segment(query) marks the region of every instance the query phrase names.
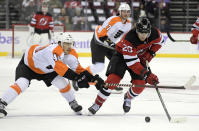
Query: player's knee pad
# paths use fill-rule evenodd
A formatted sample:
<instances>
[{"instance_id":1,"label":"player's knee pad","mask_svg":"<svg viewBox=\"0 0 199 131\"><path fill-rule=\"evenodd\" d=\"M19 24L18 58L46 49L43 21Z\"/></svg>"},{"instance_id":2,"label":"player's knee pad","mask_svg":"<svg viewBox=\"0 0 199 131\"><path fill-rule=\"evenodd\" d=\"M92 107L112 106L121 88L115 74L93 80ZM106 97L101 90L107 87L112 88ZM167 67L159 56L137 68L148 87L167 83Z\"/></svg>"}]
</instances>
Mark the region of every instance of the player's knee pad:
<instances>
[{"instance_id":1,"label":"player's knee pad","mask_svg":"<svg viewBox=\"0 0 199 131\"><path fill-rule=\"evenodd\" d=\"M139 94L143 91L145 87L135 87L131 88L134 93ZM139 85L145 85L146 84L145 80L134 80L133 79L132 84Z\"/></svg>"},{"instance_id":2,"label":"player's knee pad","mask_svg":"<svg viewBox=\"0 0 199 131\"><path fill-rule=\"evenodd\" d=\"M21 92L25 91L29 86L30 83L28 79L21 77L20 78L16 80L15 85L16 83L19 88L20 88Z\"/></svg>"},{"instance_id":3,"label":"player's knee pad","mask_svg":"<svg viewBox=\"0 0 199 131\"><path fill-rule=\"evenodd\" d=\"M102 72L105 66L104 63L96 63L90 66L91 73L92 72L94 74L101 72Z\"/></svg>"},{"instance_id":4,"label":"player's knee pad","mask_svg":"<svg viewBox=\"0 0 199 131\"><path fill-rule=\"evenodd\" d=\"M110 86L108 86L109 89L113 89L117 87L118 86L112 85L111 87L111 84L119 84L119 83L121 79L121 77L115 74L110 74L105 82L106 83L110 83Z\"/></svg>"},{"instance_id":5,"label":"player's knee pad","mask_svg":"<svg viewBox=\"0 0 199 131\"><path fill-rule=\"evenodd\" d=\"M68 81L64 78L59 76L58 76L56 77L55 77L51 83L53 85L59 89L61 93L62 91L62 93L65 92L66 92L70 90L70 86L69 88L70 85Z\"/></svg>"}]
</instances>

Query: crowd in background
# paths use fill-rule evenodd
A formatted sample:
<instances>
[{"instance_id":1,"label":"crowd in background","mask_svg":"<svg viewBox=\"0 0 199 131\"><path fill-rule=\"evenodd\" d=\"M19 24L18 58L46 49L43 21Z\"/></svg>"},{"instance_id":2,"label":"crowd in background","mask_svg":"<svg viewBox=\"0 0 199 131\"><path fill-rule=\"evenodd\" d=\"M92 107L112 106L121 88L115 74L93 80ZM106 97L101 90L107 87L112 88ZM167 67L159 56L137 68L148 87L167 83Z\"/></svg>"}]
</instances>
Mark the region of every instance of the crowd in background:
<instances>
[{"instance_id":1,"label":"crowd in background","mask_svg":"<svg viewBox=\"0 0 199 131\"><path fill-rule=\"evenodd\" d=\"M146 15L150 20L152 25L160 28L163 32L169 29L169 24L170 19L169 8L169 4L170 0L46 0L49 5L49 13L51 13L54 19L54 24L62 24L66 26L66 30L75 30L89 31L94 29L98 24L102 24L104 20L112 15L116 15L118 6L121 2L125 2L129 4L132 10L130 21L131 19L133 24L138 18L140 16ZM10 25L19 23L22 24L29 24L34 13L40 10L40 4L43 0L9 0L9 7L10 13L13 13L12 18L10 15Z\"/></svg>"}]
</instances>

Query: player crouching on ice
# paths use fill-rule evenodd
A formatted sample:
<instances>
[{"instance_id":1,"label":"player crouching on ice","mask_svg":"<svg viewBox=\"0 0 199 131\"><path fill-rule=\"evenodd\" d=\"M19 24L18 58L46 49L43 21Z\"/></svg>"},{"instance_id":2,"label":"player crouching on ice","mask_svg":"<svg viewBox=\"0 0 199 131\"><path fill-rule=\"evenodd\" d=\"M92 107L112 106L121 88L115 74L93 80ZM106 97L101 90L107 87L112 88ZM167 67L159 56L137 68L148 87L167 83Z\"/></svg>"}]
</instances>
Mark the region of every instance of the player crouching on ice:
<instances>
[{"instance_id":1,"label":"player crouching on ice","mask_svg":"<svg viewBox=\"0 0 199 131\"><path fill-rule=\"evenodd\" d=\"M136 24L136 27L132 29L117 43L115 48L117 52L113 56L110 61L109 66L108 64L106 75L108 76L105 82L108 83L106 84L111 83L118 84L124 76L126 70L130 73L131 79L132 84L139 85L144 85L147 83L154 85L159 83L158 77L157 76L146 69L146 61L150 62L151 60L155 55L155 54L161 47L164 42L163 36L162 36L160 31L156 28L152 27L149 21L146 17L141 17ZM89 113L89 114L93 115L99 110L102 105L106 100L111 93L111 91L117 86L108 86L100 89L98 94L93 105L89 108L88 107ZM140 94L144 89L144 87L130 87L128 91L125 93L124 98L123 109L125 113L129 112L131 107L131 100Z\"/></svg>"},{"instance_id":2,"label":"player crouching on ice","mask_svg":"<svg viewBox=\"0 0 199 131\"><path fill-rule=\"evenodd\" d=\"M78 114L82 110L82 106L78 104L75 98L74 93L69 82L65 78L72 80L77 80L79 88L88 88L89 86L88 82L96 82L99 84L105 82L97 75L93 76L87 71L83 68L81 66L78 61L77 56L78 58L76 51L72 48L73 40L71 36L65 32L58 34L55 38L56 43L46 45L46 46L33 45L28 48L24 54L16 69L15 83L4 93L0 100L0 117L3 117L7 115L7 113L4 108L13 101L18 95L26 90L29 86L30 82L34 79L39 80L43 80L47 87L53 85L58 88L61 94L68 102L72 110ZM98 87L98 85L95 86Z\"/></svg>"}]
</instances>

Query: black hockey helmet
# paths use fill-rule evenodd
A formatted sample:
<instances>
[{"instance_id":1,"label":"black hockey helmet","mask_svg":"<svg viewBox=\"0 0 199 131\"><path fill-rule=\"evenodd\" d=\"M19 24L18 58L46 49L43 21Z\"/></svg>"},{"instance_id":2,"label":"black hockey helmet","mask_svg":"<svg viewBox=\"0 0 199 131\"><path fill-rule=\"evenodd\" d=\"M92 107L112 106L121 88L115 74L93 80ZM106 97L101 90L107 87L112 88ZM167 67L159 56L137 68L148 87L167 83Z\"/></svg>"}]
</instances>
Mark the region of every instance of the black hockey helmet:
<instances>
[{"instance_id":1,"label":"black hockey helmet","mask_svg":"<svg viewBox=\"0 0 199 131\"><path fill-rule=\"evenodd\" d=\"M136 22L136 32L145 33L150 33L151 31L151 26L150 22L147 17L140 17L138 20L137 24Z\"/></svg>"}]
</instances>

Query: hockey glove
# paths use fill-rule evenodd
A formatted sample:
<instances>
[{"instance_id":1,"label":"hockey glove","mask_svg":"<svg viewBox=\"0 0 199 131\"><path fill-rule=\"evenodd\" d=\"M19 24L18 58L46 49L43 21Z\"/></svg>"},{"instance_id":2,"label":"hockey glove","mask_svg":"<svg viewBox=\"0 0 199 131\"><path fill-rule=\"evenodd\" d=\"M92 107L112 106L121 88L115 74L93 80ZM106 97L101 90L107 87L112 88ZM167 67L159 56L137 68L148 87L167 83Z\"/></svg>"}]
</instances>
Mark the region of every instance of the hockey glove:
<instances>
[{"instance_id":1,"label":"hockey glove","mask_svg":"<svg viewBox=\"0 0 199 131\"><path fill-rule=\"evenodd\" d=\"M88 80L88 82L94 82L94 76L91 74L86 70L80 73L84 74L87 78Z\"/></svg>"},{"instance_id":2,"label":"hockey glove","mask_svg":"<svg viewBox=\"0 0 199 131\"><path fill-rule=\"evenodd\" d=\"M149 63L151 61L153 57L155 57L156 54L154 54L156 53L150 50L149 50L145 52L140 59L141 63L145 65L147 60Z\"/></svg>"},{"instance_id":3,"label":"hockey glove","mask_svg":"<svg viewBox=\"0 0 199 131\"><path fill-rule=\"evenodd\" d=\"M108 38L103 42L107 43L107 45L109 45L111 47L115 48L115 43L113 42Z\"/></svg>"},{"instance_id":4,"label":"hockey glove","mask_svg":"<svg viewBox=\"0 0 199 131\"><path fill-rule=\"evenodd\" d=\"M79 76L75 78L75 81L77 81L77 84L79 88L88 88L89 87L88 80L85 74L84 73L80 73L80 75L77 75Z\"/></svg>"},{"instance_id":5,"label":"hockey glove","mask_svg":"<svg viewBox=\"0 0 199 131\"><path fill-rule=\"evenodd\" d=\"M190 42L193 44L197 44L198 40L198 37L193 35L190 37Z\"/></svg>"},{"instance_id":6,"label":"hockey glove","mask_svg":"<svg viewBox=\"0 0 199 131\"><path fill-rule=\"evenodd\" d=\"M158 77L154 74L149 71L146 73L145 72L144 79L145 81L151 85L155 85L159 83Z\"/></svg>"},{"instance_id":7,"label":"hockey glove","mask_svg":"<svg viewBox=\"0 0 199 131\"><path fill-rule=\"evenodd\" d=\"M96 82L95 86L97 90L99 90L103 88L105 84L104 80L98 75L95 75L94 78L94 82Z\"/></svg>"}]
</instances>

